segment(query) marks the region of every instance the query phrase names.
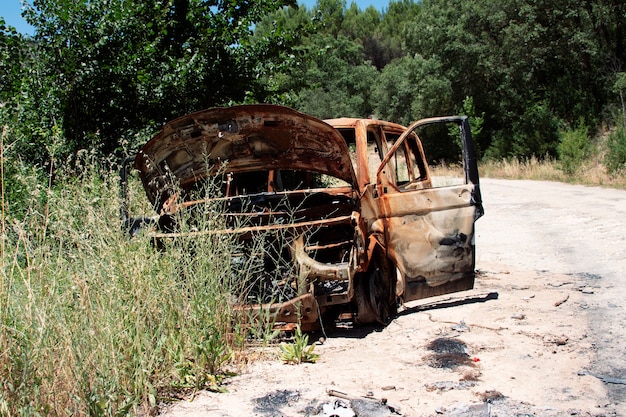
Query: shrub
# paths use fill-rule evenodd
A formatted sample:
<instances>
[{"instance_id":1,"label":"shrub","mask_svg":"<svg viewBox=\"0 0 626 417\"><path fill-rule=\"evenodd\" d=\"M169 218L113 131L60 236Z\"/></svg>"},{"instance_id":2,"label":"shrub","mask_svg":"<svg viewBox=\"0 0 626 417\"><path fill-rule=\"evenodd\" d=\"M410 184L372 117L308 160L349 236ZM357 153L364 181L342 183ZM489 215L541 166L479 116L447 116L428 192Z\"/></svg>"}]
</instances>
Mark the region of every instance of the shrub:
<instances>
[{"instance_id":1,"label":"shrub","mask_svg":"<svg viewBox=\"0 0 626 417\"><path fill-rule=\"evenodd\" d=\"M626 169L626 126L622 123L618 123L616 129L609 135L608 142L608 151L605 160L606 165L609 172L614 173Z\"/></svg>"},{"instance_id":2,"label":"shrub","mask_svg":"<svg viewBox=\"0 0 626 417\"><path fill-rule=\"evenodd\" d=\"M572 174L579 169L587 153L588 146L589 128L585 125L583 120L580 120L577 129L570 128L562 130L559 133L560 138L557 148L558 155L561 163L561 167L565 173Z\"/></svg>"}]
</instances>

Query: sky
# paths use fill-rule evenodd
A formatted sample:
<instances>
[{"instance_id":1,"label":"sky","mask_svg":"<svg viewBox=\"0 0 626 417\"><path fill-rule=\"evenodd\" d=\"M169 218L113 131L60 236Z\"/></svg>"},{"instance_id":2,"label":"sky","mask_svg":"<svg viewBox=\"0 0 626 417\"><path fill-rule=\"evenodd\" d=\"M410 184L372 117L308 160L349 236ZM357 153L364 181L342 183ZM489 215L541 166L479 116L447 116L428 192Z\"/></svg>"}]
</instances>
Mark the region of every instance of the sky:
<instances>
[{"instance_id":1,"label":"sky","mask_svg":"<svg viewBox=\"0 0 626 417\"><path fill-rule=\"evenodd\" d=\"M33 28L30 26L22 19L21 14L22 9L21 0L0 0L0 16L3 17L7 25L15 27L18 32L25 34L33 34ZM389 0L345 0L348 8L353 1L358 5L360 9L364 10L371 5L380 11L387 8ZM300 4L304 4L307 8L311 8L315 6L317 0L298 0Z\"/></svg>"},{"instance_id":2,"label":"sky","mask_svg":"<svg viewBox=\"0 0 626 417\"><path fill-rule=\"evenodd\" d=\"M0 17L3 17L7 25L12 26L16 28L18 32L28 34L33 34L33 28L24 21L21 16L22 9L21 0L0 0Z\"/></svg>"}]
</instances>

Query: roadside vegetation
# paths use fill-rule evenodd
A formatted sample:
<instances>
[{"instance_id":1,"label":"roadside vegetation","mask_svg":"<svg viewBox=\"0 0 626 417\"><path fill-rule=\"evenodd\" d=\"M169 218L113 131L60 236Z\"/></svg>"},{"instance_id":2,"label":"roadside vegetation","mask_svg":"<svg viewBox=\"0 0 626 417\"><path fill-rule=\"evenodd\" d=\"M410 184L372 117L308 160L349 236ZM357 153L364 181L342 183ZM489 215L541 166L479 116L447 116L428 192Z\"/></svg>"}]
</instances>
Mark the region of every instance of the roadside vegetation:
<instances>
[{"instance_id":1,"label":"roadside vegetation","mask_svg":"<svg viewBox=\"0 0 626 417\"><path fill-rule=\"evenodd\" d=\"M566 132L562 133L559 149L560 158L550 157L539 158L534 156L526 159L511 158L499 160L485 159L480 162L479 170L482 177L547 181L555 181L567 183L626 189L626 160L623 153L624 149L626 128L617 126L611 131L594 138L586 137L587 129Z\"/></svg>"},{"instance_id":2,"label":"roadside vegetation","mask_svg":"<svg viewBox=\"0 0 626 417\"><path fill-rule=\"evenodd\" d=\"M170 242L166 251L158 251L146 234L129 240L120 228L117 165L146 141L168 120L209 107L258 102L284 104L318 117L376 117L406 124L423 117L464 113L470 116L484 177L548 180L626 188L626 3L608 0L500 1L391 0L384 12L337 0L320 0L312 10L291 1L208 2L203 0L176 0L155 2L40 0L25 7L24 16L36 28L32 37L17 33L0 18L0 172L1 176L0 305L0 415L119 415L154 411L157 404L194 389L217 389L231 365L248 359L242 349L249 334L268 340L275 335L269 328L246 328L231 316L233 275L243 274L222 254L232 252L234 243L223 237ZM443 167L460 149L427 142L425 146L434 167ZM287 362L317 359L302 337L284 353ZM139 187L130 189L142 201Z\"/></svg>"},{"instance_id":3,"label":"roadside vegetation","mask_svg":"<svg viewBox=\"0 0 626 417\"><path fill-rule=\"evenodd\" d=\"M233 248L229 240L204 238L171 242L165 251L157 251L147 235L139 235L131 239L121 229L116 216L119 202L116 172L92 159L83 156L69 164L74 171L64 173L49 187L40 187L35 175L26 170L16 178L26 196L24 217L19 219L4 213L2 220L2 241L0 290L0 415L120 415L139 411L150 412L159 402L192 390L218 388L236 346L231 311L229 258L222 255Z\"/></svg>"}]
</instances>

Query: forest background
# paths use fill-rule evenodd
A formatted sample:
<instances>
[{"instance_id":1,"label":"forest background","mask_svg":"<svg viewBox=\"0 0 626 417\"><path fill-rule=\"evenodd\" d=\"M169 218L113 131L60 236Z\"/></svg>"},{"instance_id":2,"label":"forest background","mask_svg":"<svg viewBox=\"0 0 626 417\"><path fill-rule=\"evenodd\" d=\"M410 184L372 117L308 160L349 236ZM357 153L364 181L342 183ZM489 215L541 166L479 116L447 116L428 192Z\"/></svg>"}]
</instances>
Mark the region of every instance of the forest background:
<instances>
[{"instance_id":1,"label":"forest background","mask_svg":"<svg viewBox=\"0 0 626 417\"><path fill-rule=\"evenodd\" d=\"M295 0L33 0L24 10L25 19L34 29L34 35L23 36L0 19L0 171L1 177L0 314L0 415L119 415L145 408L153 413L160 402L175 398L181 390L218 389L227 363L237 360L245 335L233 339L227 299L231 264L221 254L232 250L214 242L180 242L165 253L155 253L145 235L129 240L121 233L118 219L118 165L171 119L209 107L258 102L284 104L318 117L374 117L404 124L425 117L465 113L470 117L483 168L491 161L514 163L549 160L567 177L592 167L611 177L623 178L626 166L625 96L626 90L626 3L620 0L392 0L382 12L372 7L362 10L341 0L319 0L314 8L297 6ZM428 142L425 147L433 164L455 159L459 150Z\"/></svg>"},{"instance_id":2,"label":"forest background","mask_svg":"<svg viewBox=\"0 0 626 417\"><path fill-rule=\"evenodd\" d=\"M221 1L183 0L128 2L120 0L91 1L37 0L24 10L25 20L36 29L33 36L23 36L0 21L1 124L8 126L5 158L18 158L40 168L85 149L103 156L122 156L146 141L168 120L208 107L257 102L284 104L318 117L374 117L406 124L423 117L464 113L476 119L474 135L484 159L559 157L559 144L567 137L561 157L578 159L595 136L619 126L624 113L626 22L626 4L616 0L491 1L392 0L382 13L371 6L365 10L341 0L321 0L310 9L288 0ZM605 162L612 173L625 162L623 138L616 138L613 151ZM446 149L429 149L433 161L448 157Z\"/></svg>"}]
</instances>

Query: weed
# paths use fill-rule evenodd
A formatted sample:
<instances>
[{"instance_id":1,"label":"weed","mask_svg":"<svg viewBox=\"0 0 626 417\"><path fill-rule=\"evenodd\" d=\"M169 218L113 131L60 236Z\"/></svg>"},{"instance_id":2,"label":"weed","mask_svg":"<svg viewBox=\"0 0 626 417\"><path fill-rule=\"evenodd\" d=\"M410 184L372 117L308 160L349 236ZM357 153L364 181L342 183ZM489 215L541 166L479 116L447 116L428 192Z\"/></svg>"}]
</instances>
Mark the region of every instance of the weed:
<instances>
[{"instance_id":1,"label":"weed","mask_svg":"<svg viewBox=\"0 0 626 417\"><path fill-rule=\"evenodd\" d=\"M309 346L308 335L303 334L299 325L297 325L293 343L282 343L280 346L280 359L289 364L298 364L307 362L314 363L319 359L319 355L313 352L315 347L314 343Z\"/></svg>"}]
</instances>

